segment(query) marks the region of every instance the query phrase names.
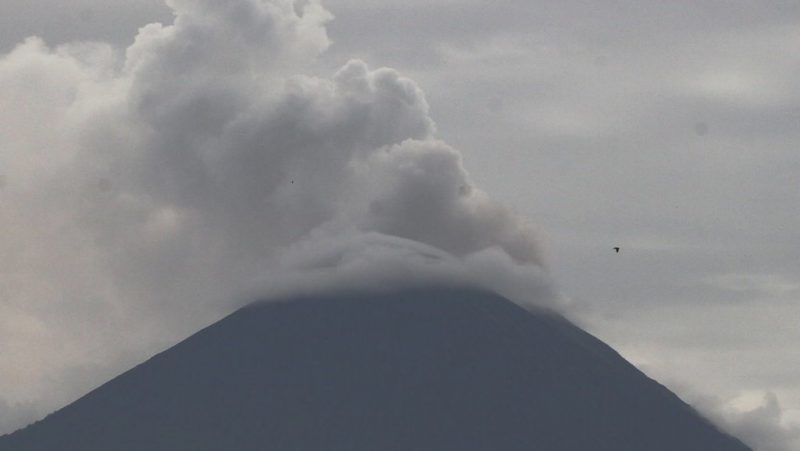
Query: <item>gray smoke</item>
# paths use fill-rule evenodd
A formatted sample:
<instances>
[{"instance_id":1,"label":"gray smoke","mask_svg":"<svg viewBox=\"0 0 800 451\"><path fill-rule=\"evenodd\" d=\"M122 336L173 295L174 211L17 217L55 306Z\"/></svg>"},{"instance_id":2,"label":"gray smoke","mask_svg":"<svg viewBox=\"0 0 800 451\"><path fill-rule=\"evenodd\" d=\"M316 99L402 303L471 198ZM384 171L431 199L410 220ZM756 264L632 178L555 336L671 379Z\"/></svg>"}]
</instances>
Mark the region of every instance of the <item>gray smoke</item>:
<instances>
[{"instance_id":1,"label":"gray smoke","mask_svg":"<svg viewBox=\"0 0 800 451\"><path fill-rule=\"evenodd\" d=\"M530 227L473 185L457 150L438 140L424 95L415 83L389 68L372 70L362 61L350 61L331 77L314 75L316 58L329 46L324 24L333 17L315 0L298 4L290 0L167 0L175 15L174 23L142 26L133 44L125 50L103 43L70 43L52 47L33 37L0 58L0 118L2 185L0 192L0 344L0 396L10 403L35 403L44 412L71 400L118 371L223 315L240 303L273 293L355 286L376 288L425 282L475 283L526 301L553 304L557 299L543 275L541 255Z\"/></svg>"}]
</instances>

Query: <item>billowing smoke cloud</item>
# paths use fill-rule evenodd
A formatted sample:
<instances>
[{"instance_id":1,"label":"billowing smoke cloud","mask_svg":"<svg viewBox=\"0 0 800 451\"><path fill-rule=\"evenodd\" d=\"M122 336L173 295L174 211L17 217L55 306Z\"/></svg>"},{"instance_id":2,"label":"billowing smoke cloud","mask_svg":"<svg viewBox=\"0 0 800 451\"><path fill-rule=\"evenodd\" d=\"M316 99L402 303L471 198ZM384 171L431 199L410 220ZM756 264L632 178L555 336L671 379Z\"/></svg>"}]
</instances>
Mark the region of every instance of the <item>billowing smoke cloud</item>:
<instances>
[{"instance_id":1,"label":"billowing smoke cloud","mask_svg":"<svg viewBox=\"0 0 800 451\"><path fill-rule=\"evenodd\" d=\"M0 58L0 168L3 186L0 190L0 347L0 396L11 402L37 402L44 411L63 404L124 367L230 310L238 302L271 293L360 285L376 287L436 280L475 283L517 295L553 300L541 270L541 257L530 228L471 184L458 152L436 138L425 97L417 85L390 69L371 70L362 61L350 61L330 78L314 76L315 61L329 44L324 25L332 17L315 1L296 3L290 0L168 0L176 16L172 25L152 24L142 27L133 44L124 51L102 43L73 43L52 47L33 37Z\"/></svg>"}]
</instances>

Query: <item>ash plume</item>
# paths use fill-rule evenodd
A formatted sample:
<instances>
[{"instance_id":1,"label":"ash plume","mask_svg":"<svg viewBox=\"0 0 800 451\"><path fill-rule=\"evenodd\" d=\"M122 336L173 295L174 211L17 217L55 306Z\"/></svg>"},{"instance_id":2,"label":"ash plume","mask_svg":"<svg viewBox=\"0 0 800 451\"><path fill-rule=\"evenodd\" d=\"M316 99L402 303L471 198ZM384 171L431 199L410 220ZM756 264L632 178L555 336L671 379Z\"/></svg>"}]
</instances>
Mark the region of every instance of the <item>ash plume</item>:
<instances>
[{"instance_id":1,"label":"ash plume","mask_svg":"<svg viewBox=\"0 0 800 451\"><path fill-rule=\"evenodd\" d=\"M8 344L0 364L0 391L9 403L35 403L44 412L67 402L128 365L221 316L240 303L271 292L437 282L474 283L543 305L556 302L543 271L541 252L531 227L472 184L458 151L438 139L425 97L417 84L390 68L371 69L363 61L351 60L330 77L314 75L314 63L330 44L324 25L333 18L316 0L299 4L290 0L167 0L175 15L173 24L146 24L126 50L101 42L80 42L51 46L33 36L0 58L0 117L2 185L0 192L0 254L0 343Z\"/></svg>"}]
</instances>

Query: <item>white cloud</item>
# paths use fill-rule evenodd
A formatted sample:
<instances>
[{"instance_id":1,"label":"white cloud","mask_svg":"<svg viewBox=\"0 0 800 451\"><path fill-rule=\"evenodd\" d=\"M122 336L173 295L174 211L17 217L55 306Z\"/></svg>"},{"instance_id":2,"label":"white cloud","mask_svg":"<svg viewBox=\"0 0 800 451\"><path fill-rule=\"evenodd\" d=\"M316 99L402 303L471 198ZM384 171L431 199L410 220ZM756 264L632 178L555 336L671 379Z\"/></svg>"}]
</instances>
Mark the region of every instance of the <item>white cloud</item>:
<instances>
[{"instance_id":1,"label":"white cloud","mask_svg":"<svg viewBox=\"0 0 800 451\"><path fill-rule=\"evenodd\" d=\"M32 422L39 418L43 414L34 409L32 405L16 404L11 404L0 398L0 431L9 431L14 430Z\"/></svg>"},{"instance_id":2,"label":"white cloud","mask_svg":"<svg viewBox=\"0 0 800 451\"><path fill-rule=\"evenodd\" d=\"M456 150L437 139L424 94L414 82L389 69L370 70L364 62L350 61L331 78L311 76L317 57L330 45L324 25L332 18L316 1L306 2L299 12L291 0L238 0L229 2L173 0L174 24L146 24L125 52L105 43L74 43L52 47L33 37L0 58L0 103L11 106L0 111L0 131L5 141L0 156L4 182L0 220L0 297L0 343L12 344L0 363L0 391L17 401L34 402L46 412L156 349L187 334L253 296L304 286L333 287L368 279L394 283L473 280L514 296L548 302L555 299L541 269L541 257L529 226L473 186Z\"/></svg>"},{"instance_id":3,"label":"white cloud","mask_svg":"<svg viewBox=\"0 0 800 451\"><path fill-rule=\"evenodd\" d=\"M753 403L751 397L745 394L741 397L733 399L726 403L717 398L704 397L698 400L692 404L722 428L740 439L757 451L793 451L800 445L800 425L787 423L784 418L784 413L775 394L770 392L761 393L760 399Z\"/></svg>"}]
</instances>

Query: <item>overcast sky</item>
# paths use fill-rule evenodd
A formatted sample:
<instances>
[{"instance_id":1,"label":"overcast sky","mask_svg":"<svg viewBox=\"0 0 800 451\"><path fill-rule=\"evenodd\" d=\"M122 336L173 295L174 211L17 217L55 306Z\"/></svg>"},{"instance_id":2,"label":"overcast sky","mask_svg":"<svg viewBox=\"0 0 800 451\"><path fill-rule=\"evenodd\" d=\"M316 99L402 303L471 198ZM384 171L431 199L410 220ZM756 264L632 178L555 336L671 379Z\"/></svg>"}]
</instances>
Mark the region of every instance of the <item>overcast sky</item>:
<instances>
[{"instance_id":1,"label":"overcast sky","mask_svg":"<svg viewBox=\"0 0 800 451\"><path fill-rule=\"evenodd\" d=\"M336 17L326 25L330 46L298 71L328 80L353 57L368 63L369 69L351 65L346 77L384 79L403 88L413 105L410 112L386 111L396 123L389 132L369 122L376 137L352 141L338 132L336 145L392 144L395 137L442 140L403 150L411 161L373 163L400 187L379 197L382 217L365 216L365 229L420 241L456 255L467 255L490 241L512 254L525 240L516 236L516 218L489 223L484 218L495 214L494 206L467 207L474 227L466 232L475 242L437 236L436 229L467 216L440 219L424 237L397 218L406 214L405 205L421 193L403 188L409 176L395 173L394 167L439 168L418 158L441 158L453 183L476 186L535 226L540 248L510 256L525 262L545 261L560 293L571 299L570 316L654 377L743 433L766 451L797 449L800 445L796 424L800 424L800 193L800 4L795 1L562 1L500 0L381 1L325 0L322 5ZM78 40L105 41L120 51L132 44L140 26L153 22L172 23L172 11L158 0L4 0L0 5L0 51L7 53L28 36L38 35L50 46ZM114 374L118 366L88 365L85 358L74 366L60 365L72 387L43 400L31 395L36 386L9 393L11 382L0 380L0 425L15 423L68 400ZM219 316L229 305L199 316L158 343L162 345ZM157 345L138 347L126 342L115 349L129 354L115 362L134 363ZM2 355L40 352L36 342L0 343ZM412 88L384 74L368 71L388 65L415 83ZM314 224L325 208L293 217L291 226ZM172 70L146 60L144 69L168 78ZM11 328L36 327L0 320L1 333L14 338ZM459 162L449 163L451 152L459 152L471 180L462 179ZM196 200L182 198L178 188L168 201L195 208ZM1 151L11 155L13 130L5 129ZM186 141L170 133L159 137L159 147ZM11 190L16 180L0 167L1 182ZM325 47L318 36L304 32L315 51ZM105 192L118 182L99 179L98 189ZM248 237L250 222L231 226ZM227 195L249 194L249 187L234 187ZM282 71L296 70L292 58L281 63ZM301 175L302 159L285 167ZM178 221L162 208L159 222ZM276 231L275 243L293 241ZM180 316L186 310L173 305L170 315ZM15 289L4 287L7 306ZM163 108L140 112L165 115ZM7 219L6 228L23 227ZM13 247L7 234L2 248ZM59 316L71 307L58 305ZM170 127L189 127L178 120ZM318 167L306 174L325 174ZM218 220L222 212L203 217Z\"/></svg>"}]
</instances>

